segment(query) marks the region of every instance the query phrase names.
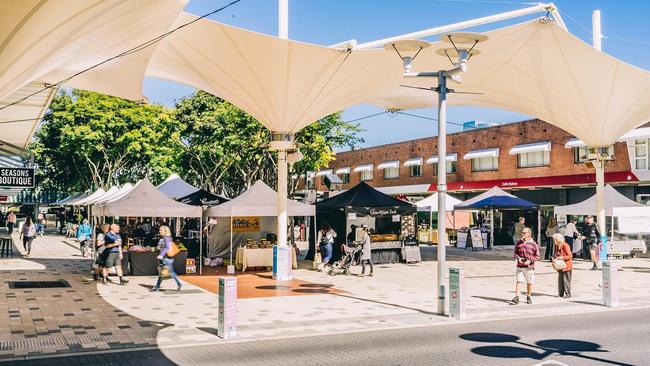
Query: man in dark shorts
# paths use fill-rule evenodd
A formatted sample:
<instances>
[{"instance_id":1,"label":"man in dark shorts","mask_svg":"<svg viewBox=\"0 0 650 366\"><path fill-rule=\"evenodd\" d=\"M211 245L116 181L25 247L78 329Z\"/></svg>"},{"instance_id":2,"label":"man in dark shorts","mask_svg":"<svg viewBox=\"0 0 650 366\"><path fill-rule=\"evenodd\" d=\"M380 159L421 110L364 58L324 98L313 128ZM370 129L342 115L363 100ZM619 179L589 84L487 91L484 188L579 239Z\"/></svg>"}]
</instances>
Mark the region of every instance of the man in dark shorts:
<instances>
[{"instance_id":1,"label":"man in dark shorts","mask_svg":"<svg viewBox=\"0 0 650 366\"><path fill-rule=\"evenodd\" d=\"M594 221L594 217L590 215L587 218L586 223L581 233L582 235L583 245L588 251L590 258L593 263L591 270L597 270L598 252L598 248L600 241L600 233L598 227Z\"/></svg>"},{"instance_id":2,"label":"man in dark shorts","mask_svg":"<svg viewBox=\"0 0 650 366\"><path fill-rule=\"evenodd\" d=\"M116 224L112 224L109 231L104 238L104 251L102 254L102 260L100 264L103 271L103 276L102 283L105 284L109 283L108 276L108 272L111 267L115 267L119 278L119 284L123 285L129 281L123 278L123 272L121 262L123 257L122 248L122 240L119 234L120 230L120 226Z\"/></svg>"}]
</instances>

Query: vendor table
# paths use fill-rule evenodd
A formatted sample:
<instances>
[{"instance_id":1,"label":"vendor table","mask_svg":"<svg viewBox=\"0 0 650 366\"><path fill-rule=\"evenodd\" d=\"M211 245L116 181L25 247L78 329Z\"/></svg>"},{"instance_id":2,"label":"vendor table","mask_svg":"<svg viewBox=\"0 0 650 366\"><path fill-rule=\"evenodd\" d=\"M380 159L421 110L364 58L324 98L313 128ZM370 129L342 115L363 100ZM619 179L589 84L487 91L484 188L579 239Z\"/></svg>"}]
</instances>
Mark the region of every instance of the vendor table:
<instances>
[{"instance_id":1,"label":"vendor table","mask_svg":"<svg viewBox=\"0 0 650 366\"><path fill-rule=\"evenodd\" d=\"M246 271L247 267L273 267L273 248L251 248L239 247L237 250L235 260L235 266L242 269L242 272ZM289 250L292 254L292 267L297 269L297 259L295 250Z\"/></svg>"},{"instance_id":2,"label":"vendor table","mask_svg":"<svg viewBox=\"0 0 650 366\"><path fill-rule=\"evenodd\" d=\"M130 268L130 274L136 276L149 276L158 275L158 267L159 261L157 258L159 252L154 252L149 251L145 252L128 252L128 261ZM183 251L174 256L174 271L178 274L185 274L186 270L185 266L185 262L187 258L187 252Z\"/></svg>"},{"instance_id":3,"label":"vendor table","mask_svg":"<svg viewBox=\"0 0 650 366\"><path fill-rule=\"evenodd\" d=\"M401 258L402 244L400 241L386 241L384 242L371 242L371 257L374 264L397 263L401 262Z\"/></svg>"}]
</instances>

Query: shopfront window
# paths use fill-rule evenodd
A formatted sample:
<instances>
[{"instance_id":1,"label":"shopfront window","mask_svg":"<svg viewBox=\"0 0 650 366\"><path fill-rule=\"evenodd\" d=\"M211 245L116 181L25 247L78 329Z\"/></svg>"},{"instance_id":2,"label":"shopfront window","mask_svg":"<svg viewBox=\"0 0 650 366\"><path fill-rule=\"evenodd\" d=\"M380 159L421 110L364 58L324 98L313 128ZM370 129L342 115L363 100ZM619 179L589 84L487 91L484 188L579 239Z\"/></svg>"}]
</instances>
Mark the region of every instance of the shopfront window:
<instances>
[{"instance_id":1,"label":"shopfront window","mask_svg":"<svg viewBox=\"0 0 650 366\"><path fill-rule=\"evenodd\" d=\"M388 168L384 168L384 179L395 179L399 177L399 168L397 167L390 167Z\"/></svg>"},{"instance_id":2,"label":"shopfront window","mask_svg":"<svg viewBox=\"0 0 650 366\"><path fill-rule=\"evenodd\" d=\"M579 163L583 163L587 162L585 157L589 154L589 151L587 147L575 147L577 148L573 148L574 152L574 161L577 165ZM614 157L614 151L613 146L610 146L607 151L609 156Z\"/></svg>"},{"instance_id":3,"label":"shopfront window","mask_svg":"<svg viewBox=\"0 0 650 366\"><path fill-rule=\"evenodd\" d=\"M535 152L529 152L525 153L517 154L518 160L518 168L537 167L546 166L550 165L550 151L537 151Z\"/></svg>"},{"instance_id":4,"label":"shopfront window","mask_svg":"<svg viewBox=\"0 0 650 366\"><path fill-rule=\"evenodd\" d=\"M456 173L456 169L457 163L456 161L446 161L446 173L448 174L452 174ZM433 174L435 177L438 173L438 163L433 163Z\"/></svg>"},{"instance_id":5,"label":"shopfront window","mask_svg":"<svg viewBox=\"0 0 650 366\"><path fill-rule=\"evenodd\" d=\"M413 177L421 177L422 175L422 166L420 165L414 165L410 166L410 176Z\"/></svg>"},{"instance_id":6,"label":"shopfront window","mask_svg":"<svg viewBox=\"0 0 650 366\"><path fill-rule=\"evenodd\" d=\"M472 172L491 171L498 170L498 157L483 157L479 158L471 159L472 163Z\"/></svg>"},{"instance_id":7,"label":"shopfront window","mask_svg":"<svg viewBox=\"0 0 650 366\"><path fill-rule=\"evenodd\" d=\"M367 170L365 171L361 171L360 173L360 177L361 181L368 181L373 179L373 171L371 170Z\"/></svg>"},{"instance_id":8,"label":"shopfront window","mask_svg":"<svg viewBox=\"0 0 650 366\"><path fill-rule=\"evenodd\" d=\"M343 183L345 184L350 182L350 173L340 173L338 175Z\"/></svg>"}]
</instances>

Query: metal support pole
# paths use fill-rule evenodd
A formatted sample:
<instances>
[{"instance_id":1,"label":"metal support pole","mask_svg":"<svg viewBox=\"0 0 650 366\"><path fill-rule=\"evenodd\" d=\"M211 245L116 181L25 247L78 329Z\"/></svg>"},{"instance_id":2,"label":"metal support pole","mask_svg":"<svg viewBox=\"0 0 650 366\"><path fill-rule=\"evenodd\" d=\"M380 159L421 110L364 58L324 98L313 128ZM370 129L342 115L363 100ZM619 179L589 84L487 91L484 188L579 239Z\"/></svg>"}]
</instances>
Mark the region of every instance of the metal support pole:
<instances>
[{"instance_id":1,"label":"metal support pole","mask_svg":"<svg viewBox=\"0 0 650 366\"><path fill-rule=\"evenodd\" d=\"M490 212L491 213L490 220L490 243L489 248L490 250L493 249L494 241L494 212L495 212L493 208Z\"/></svg>"},{"instance_id":2,"label":"metal support pole","mask_svg":"<svg viewBox=\"0 0 650 366\"><path fill-rule=\"evenodd\" d=\"M446 270L446 242L445 238L446 228L446 220L445 216L439 213L445 212L446 202L446 193L447 189L446 182L446 102L447 91L446 86L446 77L439 71L438 82L438 179L437 183L438 201L438 243L437 248L438 274L437 278L438 296L438 314L443 315L446 313L446 286L445 282Z\"/></svg>"},{"instance_id":3,"label":"metal support pole","mask_svg":"<svg viewBox=\"0 0 650 366\"><path fill-rule=\"evenodd\" d=\"M288 0L278 0L278 37L284 39L288 39L288 25L289 17Z\"/></svg>"},{"instance_id":4,"label":"metal support pole","mask_svg":"<svg viewBox=\"0 0 650 366\"><path fill-rule=\"evenodd\" d=\"M600 10L594 10L592 14L592 43L593 47L599 51L602 51L602 44L601 21L601 15Z\"/></svg>"},{"instance_id":5,"label":"metal support pole","mask_svg":"<svg viewBox=\"0 0 650 366\"><path fill-rule=\"evenodd\" d=\"M205 207L202 207L202 210L200 218L199 237L199 244L200 248L199 259L200 263L199 264L199 274L202 275L203 257L203 223L204 219Z\"/></svg>"}]
</instances>

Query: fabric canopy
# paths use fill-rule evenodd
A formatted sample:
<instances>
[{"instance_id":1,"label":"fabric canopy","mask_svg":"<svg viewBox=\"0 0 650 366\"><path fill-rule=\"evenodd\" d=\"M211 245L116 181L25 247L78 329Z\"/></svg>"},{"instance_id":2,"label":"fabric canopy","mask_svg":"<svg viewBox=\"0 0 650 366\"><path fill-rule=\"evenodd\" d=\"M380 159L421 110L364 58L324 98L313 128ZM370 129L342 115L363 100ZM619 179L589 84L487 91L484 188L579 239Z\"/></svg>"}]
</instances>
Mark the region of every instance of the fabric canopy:
<instances>
[{"instance_id":1,"label":"fabric canopy","mask_svg":"<svg viewBox=\"0 0 650 366\"><path fill-rule=\"evenodd\" d=\"M494 187L486 192L485 192L454 207L455 210L534 210L539 209L537 205L528 201L524 200L504 191L498 187Z\"/></svg>"},{"instance_id":2,"label":"fabric canopy","mask_svg":"<svg viewBox=\"0 0 650 366\"><path fill-rule=\"evenodd\" d=\"M69 202L85 197L91 193L76 193L54 203L52 204L55 205L69 205Z\"/></svg>"},{"instance_id":3,"label":"fabric canopy","mask_svg":"<svg viewBox=\"0 0 650 366\"><path fill-rule=\"evenodd\" d=\"M171 174L165 181L158 186L158 189L169 197L173 199L177 199L186 196L199 190L199 188L195 187L188 183L176 174Z\"/></svg>"},{"instance_id":4,"label":"fabric canopy","mask_svg":"<svg viewBox=\"0 0 650 366\"><path fill-rule=\"evenodd\" d=\"M176 201L168 197L153 186L149 180L145 178L139 182L127 193L121 197L103 204L94 206L93 215L98 216L135 216L158 217L201 217L202 211L200 207L187 205Z\"/></svg>"},{"instance_id":5,"label":"fabric canopy","mask_svg":"<svg viewBox=\"0 0 650 366\"><path fill-rule=\"evenodd\" d=\"M605 210L605 216L611 216L613 208L618 207L638 207L643 206L641 204L629 199L615 189L610 185L606 185L604 190ZM558 206L554 208L554 213L557 215L597 215L597 208L596 195L595 195L581 202L575 204L563 206Z\"/></svg>"},{"instance_id":6,"label":"fabric canopy","mask_svg":"<svg viewBox=\"0 0 650 366\"><path fill-rule=\"evenodd\" d=\"M208 209L208 215L216 217L245 216L277 216L278 211L277 204L277 192L260 180L256 182L253 186L239 196L225 203ZM287 199L288 216L315 216L315 207L310 205Z\"/></svg>"},{"instance_id":7,"label":"fabric canopy","mask_svg":"<svg viewBox=\"0 0 650 366\"><path fill-rule=\"evenodd\" d=\"M86 205L86 202L90 202L95 199L100 197L106 193L105 189L100 188L96 190L96 191L89 195L85 197L79 198L75 200L68 203L70 205L77 206L81 206Z\"/></svg>"},{"instance_id":8,"label":"fabric canopy","mask_svg":"<svg viewBox=\"0 0 650 366\"><path fill-rule=\"evenodd\" d=\"M646 233L650 233L650 206L641 205L637 207L614 207L612 210L612 215L618 218L618 224L617 231L620 233L633 233L637 234Z\"/></svg>"},{"instance_id":9,"label":"fabric canopy","mask_svg":"<svg viewBox=\"0 0 650 366\"><path fill-rule=\"evenodd\" d=\"M431 212L438 212L438 191L432 195L422 200L415 203L418 211ZM462 203L462 201L445 193L446 205L445 211L447 212L454 211L454 206L458 205Z\"/></svg>"},{"instance_id":10,"label":"fabric canopy","mask_svg":"<svg viewBox=\"0 0 650 366\"><path fill-rule=\"evenodd\" d=\"M229 199L212 193L206 190L201 189L188 195L177 199L179 202L195 206L215 206L229 201Z\"/></svg>"},{"instance_id":11,"label":"fabric canopy","mask_svg":"<svg viewBox=\"0 0 650 366\"><path fill-rule=\"evenodd\" d=\"M110 194L107 193L107 194L99 198L92 203L95 205L101 204L113 201L123 196L127 193L132 189L133 189L133 185L129 183L127 183L117 190L117 191Z\"/></svg>"},{"instance_id":12,"label":"fabric canopy","mask_svg":"<svg viewBox=\"0 0 650 366\"><path fill-rule=\"evenodd\" d=\"M416 212L415 206L411 203L394 198L375 189L364 182L362 182L354 187L346 191L335 196L317 203L316 206L318 211L323 211L342 208L372 215L372 209L379 209L388 208L395 209L389 214L412 214Z\"/></svg>"}]
</instances>

